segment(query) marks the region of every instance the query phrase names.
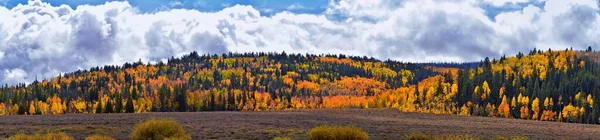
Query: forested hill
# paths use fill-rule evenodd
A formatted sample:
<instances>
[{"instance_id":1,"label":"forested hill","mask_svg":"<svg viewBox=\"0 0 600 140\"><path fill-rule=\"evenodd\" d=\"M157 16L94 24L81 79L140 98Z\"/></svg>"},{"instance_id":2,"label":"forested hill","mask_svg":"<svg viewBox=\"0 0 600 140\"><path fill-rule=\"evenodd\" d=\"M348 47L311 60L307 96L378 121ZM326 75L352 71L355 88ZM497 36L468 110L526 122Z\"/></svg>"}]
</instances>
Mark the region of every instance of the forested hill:
<instances>
[{"instance_id":1,"label":"forested hill","mask_svg":"<svg viewBox=\"0 0 600 140\"><path fill-rule=\"evenodd\" d=\"M439 74L439 69L429 68L420 65L390 61L382 62L373 58L338 55L324 55L273 53L247 53L241 54L233 53L218 55L203 55L193 52L180 58L170 58L167 63L145 64L141 62L127 63L122 66L108 66L92 68L88 71L78 71L28 85L4 86L0 92L0 114L42 114L87 113L141 112L156 111L209 111L232 110L271 110L317 108L325 107L327 102L344 98L355 102L351 107L366 107L368 99L388 90L415 84L426 78ZM349 104L335 106L350 108Z\"/></svg>"},{"instance_id":2,"label":"forested hill","mask_svg":"<svg viewBox=\"0 0 600 140\"><path fill-rule=\"evenodd\" d=\"M167 63L145 64L141 62L127 63L122 66L108 66L92 68L87 71L79 71L66 74L47 80L34 82L28 85L4 86L0 91L0 115L31 114L96 113L127 113L189 111L251 111L326 108L393 108L408 112L414 112L505 117L551 121L598 123L598 98L600 93L598 61L598 54L590 51L545 51L533 50L528 55L520 54L514 57L503 57L498 60L485 59L479 63L450 64L416 64L391 61L381 61L373 58L338 55L324 55L273 53L231 53L219 55L200 55L194 52L179 58L170 58Z\"/></svg>"}]
</instances>

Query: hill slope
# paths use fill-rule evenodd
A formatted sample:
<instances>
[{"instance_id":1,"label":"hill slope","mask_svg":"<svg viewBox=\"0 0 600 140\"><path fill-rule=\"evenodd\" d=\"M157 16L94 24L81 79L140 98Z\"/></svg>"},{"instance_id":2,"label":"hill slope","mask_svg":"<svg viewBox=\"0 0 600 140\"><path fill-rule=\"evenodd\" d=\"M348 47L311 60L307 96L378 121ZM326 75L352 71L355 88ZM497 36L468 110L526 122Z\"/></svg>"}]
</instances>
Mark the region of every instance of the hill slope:
<instances>
[{"instance_id":1,"label":"hill slope","mask_svg":"<svg viewBox=\"0 0 600 140\"><path fill-rule=\"evenodd\" d=\"M199 55L194 52L181 58L170 58L167 63L145 64L138 62L121 66L108 66L92 68L88 71L78 71L28 85L6 86L0 90L0 114L40 114L148 112L241 110L246 111L324 108L394 108L406 112L422 112L427 113L490 116L555 121L590 123L598 123L598 99L600 92L598 63L596 59L597 53L587 52L577 52L572 50L543 52L534 50L528 55L519 55L498 60L484 60L475 68L471 68L474 63L464 64L417 64L388 61L383 62L372 58L328 55L308 55L277 53L256 53L212 55ZM443 68L441 66L467 68Z\"/></svg>"}]
</instances>

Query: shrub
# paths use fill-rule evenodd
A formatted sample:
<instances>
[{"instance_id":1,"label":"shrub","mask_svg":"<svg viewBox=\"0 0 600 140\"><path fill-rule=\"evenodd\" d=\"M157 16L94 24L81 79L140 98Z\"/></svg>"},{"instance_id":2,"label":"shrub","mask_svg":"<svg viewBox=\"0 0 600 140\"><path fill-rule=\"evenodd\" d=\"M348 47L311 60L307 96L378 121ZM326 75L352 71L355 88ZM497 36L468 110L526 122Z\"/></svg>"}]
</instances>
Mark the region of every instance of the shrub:
<instances>
[{"instance_id":1,"label":"shrub","mask_svg":"<svg viewBox=\"0 0 600 140\"><path fill-rule=\"evenodd\" d=\"M501 136L497 136L491 139L494 140L526 140L530 139L528 137L520 136L515 136L507 137Z\"/></svg>"},{"instance_id":2,"label":"shrub","mask_svg":"<svg viewBox=\"0 0 600 140\"><path fill-rule=\"evenodd\" d=\"M73 140L73 138L65 133L50 133L46 134L40 134L30 135L22 134L18 134L9 138L9 140Z\"/></svg>"},{"instance_id":3,"label":"shrub","mask_svg":"<svg viewBox=\"0 0 600 140\"><path fill-rule=\"evenodd\" d=\"M309 132L308 136L310 140L368 140L368 134L361 129L357 127L349 126L333 126L323 125L311 129Z\"/></svg>"},{"instance_id":4,"label":"shrub","mask_svg":"<svg viewBox=\"0 0 600 140\"><path fill-rule=\"evenodd\" d=\"M433 137L423 133L412 133L403 137L404 140L431 140L435 139Z\"/></svg>"},{"instance_id":5,"label":"shrub","mask_svg":"<svg viewBox=\"0 0 600 140\"><path fill-rule=\"evenodd\" d=\"M479 138L475 137L474 136L465 134L466 135L457 134L447 135L431 136L423 133L417 132L413 133L412 133L403 137L403 139L408 140L479 140Z\"/></svg>"},{"instance_id":6,"label":"shrub","mask_svg":"<svg viewBox=\"0 0 600 140\"><path fill-rule=\"evenodd\" d=\"M292 138L288 137L277 137L273 138L273 140L294 140Z\"/></svg>"},{"instance_id":7,"label":"shrub","mask_svg":"<svg viewBox=\"0 0 600 140\"><path fill-rule=\"evenodd\" d=\"M514 140L529 140L529 138L524 136L513 136L509 139Z\"/></svg>"},{"instance_id":8,"label":"shrub","mask_svg":"<svg viewBox=\"0 0 600 140\"><path fill-rule=\"evenodd\" d=\"M463 135L456 134L454 135L444 135L436 137L433 139L440 140L480 140L480 138L475 137L471 135L465 135L467 134Z\"/></svg>"},{"instance_id":9,"label":"shrub","mask_svg":"<svg viewBox=\"0 0 600 140\"><path fill-rule=\"evenodd\" d=\"M169 119L151 119L138 124L134 128L131 138L133 140L159 140L168 139L187 140L191 140L191 136L185 132L182 126L181 126L173 120Z\"/></svg>"},{"instance_id":10,"label":"shrub","mask_svg":"<svg viewBox=\"0 0 600 140\"><path fill-rule=\"evenodd\" d=\"M86 140L115 140L114 138L107 136L97 135L93 135L92 136L88 136L88 137L84 139Z\"/></svg>"}]
</instances>

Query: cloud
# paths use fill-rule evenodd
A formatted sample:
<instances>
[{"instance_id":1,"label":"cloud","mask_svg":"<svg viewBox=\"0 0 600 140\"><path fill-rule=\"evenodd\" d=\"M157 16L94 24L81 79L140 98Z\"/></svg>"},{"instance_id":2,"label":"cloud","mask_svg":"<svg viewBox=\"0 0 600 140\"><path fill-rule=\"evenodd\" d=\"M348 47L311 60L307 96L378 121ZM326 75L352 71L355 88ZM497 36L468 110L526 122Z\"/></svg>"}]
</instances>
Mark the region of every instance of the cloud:
<instances>
[{"instance_id":1,"label":"cloud","mask_svg":"<svg viewBox=\"0 0 600 140\"><path fill-rule=\"evenodd\" d=\"M0 83L30 82L37 78L49 78L64 72L104 65L120 65L125 62L142 61L161 61L172 56L180 56L195 50L201 53L248 52L267 51L322 54L327 53L372 56L376 58L418 62L443 61L477 61L485 57L498 57L504 54L511 55L534 48L549 48L584 47L590 45L600 45L599 34L594 32L599 27L597 2L590 0L567 1L557 0L546 1L544 7L529 5L520 10L500 13L495 17L486 16L487 11L480 6L486 1L479 0L454 0L450 1L434 0L405 1L389 0L371 0L367 1L347 0L331 1L326 11L321 14L299 14L285 11L264 15L252 6L236 5L214 12L201 12L196 10L168 8L164 10L150 13L141 12L127 2L108 2L103 5L70 7L66 5L53 6L38 0L33 0L10 9L0 6L0 24Z\"/></svg>"},{"instance_id":2,"label":"cloud","mask_svg":"<svg viewBox=\"0 0 600 140\"><path fill-rule=\"evenodd\" d=\"M24 70L16 68L14 69L10 69L12 70L5 69L3 75L5 76L3 80L10 83L14 83L27 82L23 80L28 76L27 74Z\"/></svg>"},{"instance_id":3,"label":"cloud","mask_svg":"<svg viewBox=\"0 0 600 140\"><path fill-rule=\"evenodd\" d=\"M525 3L531 2L533 0L483 0L486 2L498 7L500 6L504 6L510 4L512 4Z\"/></svg>"}]
</instances>

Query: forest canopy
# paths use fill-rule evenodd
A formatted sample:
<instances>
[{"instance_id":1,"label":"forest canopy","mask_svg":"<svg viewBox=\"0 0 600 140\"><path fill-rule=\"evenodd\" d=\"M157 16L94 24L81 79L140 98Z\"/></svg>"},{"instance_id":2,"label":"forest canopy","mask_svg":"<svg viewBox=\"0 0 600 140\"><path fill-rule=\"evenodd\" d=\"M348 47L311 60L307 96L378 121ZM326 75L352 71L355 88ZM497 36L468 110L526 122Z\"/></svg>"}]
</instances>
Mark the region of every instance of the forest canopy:
<instances>
[{"instance_id":1,"label":"forest canopy","mask_svg":"<svg viewBox=\"0 0 600 140\"><path fill-rule=\"evenodd\" d=\"M423 64L400 62L391 60L381 61L374 58L342 55L327 55L272 53L244 53L210 54L199 55L196 51L179 58L171 57L166 63L146 64L140 61L119 66L104 66L64 74L50 79L34 82L30 84L6 85L0 89L0 115L25 115L77 113L133 113L156 112L235 111L253 111L328 108L393 108L405 112L413 112L466 115L599 124L599 116L600 70L598 66L599 54L591 50L581 51L566 50L556 51L533 50L526 55L521 53L513 57L503 57L497 60L485 59L478 63L465 63Z\"/></svg>"}]
</instances>

